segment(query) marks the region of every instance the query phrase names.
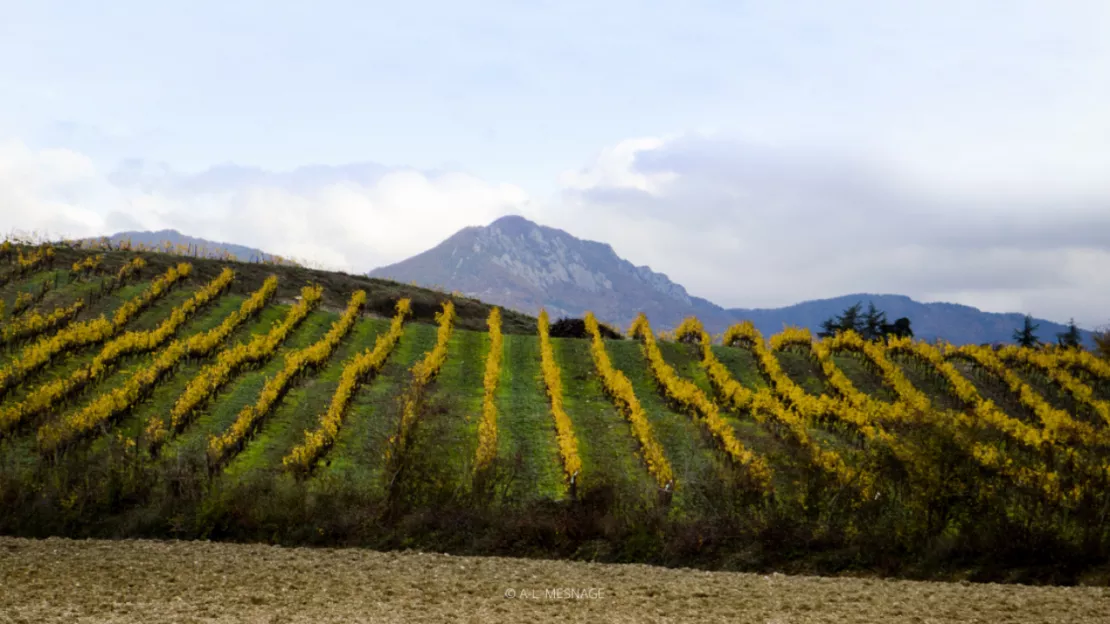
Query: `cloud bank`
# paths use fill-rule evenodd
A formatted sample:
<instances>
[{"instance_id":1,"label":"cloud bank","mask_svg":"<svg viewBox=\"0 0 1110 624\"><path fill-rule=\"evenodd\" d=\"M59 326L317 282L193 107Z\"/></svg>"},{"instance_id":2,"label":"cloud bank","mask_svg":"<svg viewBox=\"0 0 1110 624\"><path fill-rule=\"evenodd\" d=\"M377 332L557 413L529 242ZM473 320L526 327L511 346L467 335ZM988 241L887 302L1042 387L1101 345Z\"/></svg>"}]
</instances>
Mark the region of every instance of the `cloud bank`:
<instances>
[{"instance_id":1,"label":"cloud bank","mask_svg":"<svg viewBox=\"0 0 1110 624\"><path fill-rule=\"evenodd\" d=\"M584 167L563 173L555 197L532 197L519 187L453 171L427 171L370 164L304 167L280 173L230 164L187 175L155 163L131 159L106 172L80 152L64 149L32 149L17 141L0 142L0 215L6 228L74 237L107 234L122 230L173 228L194 236L233 242L347 271L365 271L420 253L467 225L484 225L504 214L519 214L578 236L611 243L619 255L667 274L694 294L728 307L770 307L853 292L900 293L925 301L947 300L995 311L1019 311L1063 322L1072 316L1085 328L1110 323L1110 193L1064 194L1056 190L1020 195L926 191L895 169L850 154L762 145L722 136L681 135L627 140L603 149Z\"/></svg>"}]
</instances>

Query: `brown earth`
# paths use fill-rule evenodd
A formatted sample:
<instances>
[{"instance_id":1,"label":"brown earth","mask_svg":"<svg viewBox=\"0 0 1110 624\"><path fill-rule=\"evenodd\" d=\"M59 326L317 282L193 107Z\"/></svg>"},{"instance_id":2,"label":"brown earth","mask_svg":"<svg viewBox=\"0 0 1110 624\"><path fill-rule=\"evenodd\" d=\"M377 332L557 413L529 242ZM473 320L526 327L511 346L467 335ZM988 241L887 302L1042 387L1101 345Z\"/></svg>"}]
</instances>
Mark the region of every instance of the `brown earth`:
<instances>
[{"instance_id":1,"label":"brown earth","mask_svg":"<svg viewBox=\"0 0 1110 624\"><path fill-rule=\"evenodd\" d=\"M704 621L777 623L834 622L1110 622L1110 587L1055 587L786 576L667 569L638 565L609 565L555 561L465 557L417 553L383 553L357 549L311 549L201 542L32 540L0 537L0 622L530 622L671 622Z\"/></svg>"}]
</instances>

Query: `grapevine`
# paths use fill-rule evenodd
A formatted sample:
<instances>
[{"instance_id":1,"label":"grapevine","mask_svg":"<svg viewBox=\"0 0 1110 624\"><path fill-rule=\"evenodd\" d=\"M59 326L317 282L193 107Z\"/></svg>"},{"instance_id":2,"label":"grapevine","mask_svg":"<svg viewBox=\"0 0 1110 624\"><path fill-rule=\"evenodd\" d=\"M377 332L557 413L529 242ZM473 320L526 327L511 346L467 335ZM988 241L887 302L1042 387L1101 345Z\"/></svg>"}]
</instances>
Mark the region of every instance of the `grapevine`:
<instances>
[{"instance_id":1,"label":"grapevine","mask_svg":"<svg viewBox=\"0 0 1110 624\"><path fill-rule=\"evenodd\" d=\"M614 367L609 358L595 317L591 312L587 312L585 319L586 330L591 334L591 351L596 368L601 378L604 387L611 398L630 422L635 436L640 444L641 450L649 471L661 488L674 488L674 479L671 467L654 435L647 417L636 396L631 383L625 375Z\"/></svg>"},{"instance_id":2,"label":"grapevine","mask_svg":"<svg viewBox=\"0 0 1110 624\"><path fill-rule=\"evenodd\" d=\"M222 435L209 437L208 454L211 465L218 465L242 448L247 438L281 399L295 379L308 370L317 368L327 361L343 339L354 326L366 299L366 291L360 290L353 294L343 314L333 324L325 336L310 346L287 355L282 370L274 377L267 381L256 402L240 411L235 422Z\"/></svg>"},{"instance_id":3,"label":"grapevine","mask_svg":"<svg viewBox=\"0 0 1110 624\"><path fill-rule=\"evenodd\" d=\"M320 425L314 431L305 431L305 441L292 450L283 460L283 464L287 469L301 473L308 473L314 464L335 441L338 435L346 409L357 387L366 377L379 371L403 334L403 325L406 317L411 314L411 300L402 298L396 305L396 313L386 334L377 336L374 347L353 357L345 366L337 389L327 410L320 418Z\"/></svg>"},{"instance_id":4,"label":"grapevine","mask_svg":"<svg viewBox=\"0 0 1110 624\"><path fill-rule=\"evenodd\" d=\"M96 319L68 327L23 349L19 357L10 364L0 370L0 393L21 381L30 373L44 366L59 354L81 347L99 343L119 332L134 316L165 294L172 285L189 275L192 268L190 264L183 263L169 269L163 276L153 281L145 291L124 303L109 320L102 315Z\"/></svg>"},{"instance_id":5,"label":"grapevine","mask_svg":"<svg viewBox=\"0 0 1110 624\"><path fill-rule=\"evenodd\" d=\"M148 352L157 348L172 336L179 326L203 306L212 301L230 285L234 275L230 269L224 269L218 277L195 293L193 297L174 309L168 318L152 331L138 332L128 332L108 342L90 363L72 372L70 376L54 380L39 387L24 401L0 410L0 432L9 430L23 420L52 408L65 398L72 395L90 383L103 379L111 372L113 364L122 356Z\"/></svg>"},{"instance_id":6,"label":"grapevine","mask_svg":"<svg viewBox=\"0 0 1110 624\"><path fill-rule=\"evenodd\" d=\"M483 382L484 391L482 412L478 430L478 446L476 454L475 470L479 471L487 467L493 460L496 455L498 433L495 394L500 379L503 350L503 338L501 328L501 316L499 307L492 307L487 321L490 343L489 352L487 357Z\"/></svg>"},{"instance_id":7,"label":"grapevine","mask_svg":"<svg viewBox=\"0 0 1110 624\"><path fill-rule=\"evenodd\" d=\"M322 300L322 288L318 286L307 286L302 289L301 300L289 309L284 319L267 333L253 338L249 343L232 346L219 353L215 362L201 370L189 383L170 411L169 429L148 429L152 445L156 447L165 440L167 434L181 431L197 409L224 386L243 366L268 360L292 331L297 327ZM152 420L151 426L157 426Z\"/></svg>"},{"instance_id":8,"label":"grapevine","mask_svg":"<svg viewBox=\"0 0 1110 624\"><path fill-rule=\"evenodd\" d=\"M553 419L555 424L557 440L566 478L569 482L579 485L578 477L582 465L578 450L578 442L571 419L564 410L561 376L549 334L549 319L546 310L541 309L538 322L541 356L541 366L547 394L550 400Z\"/></svg>"},{"instance_id":9,"label":"grapevine","mask_svg":"<svg viewBox=\"0 0 1110 624\"><path fill-rule=\"evenodd\" d=\"M657 344L646 317L641 313L632 324L629 334L643 341L643 350L653 375L668 397L701 418L706 426L733 463L745 470L762 491L770 491L771 471L765 460L744 447L736 438L731 428L719 413L718 407L693 383L678 376L672 367L667 364ZM763 403L764 408L771 406Z\"/></svg>"},{"instance_id":10,"label":"grapevine","mask_svg":"<svg viewBox=\"0 0 1110 624\"><path fill-rule=\"evenodd\" d=\"M176 340L159 353L153 363L128 379L122 387L99 396L81 410L59 422L51 423L40 428L38 433L39 447L44 452L56 451L129 409L140 400L166 375L172 372L184 357L205 355L229 335L237 326L260 310L276 290L277 278L272 276L264 282L263 287L254 293L217 327L203 334L196 335L186 340ZM161 419L157 419L151 423L162 423Z\"/></svg>"}]
</instances>

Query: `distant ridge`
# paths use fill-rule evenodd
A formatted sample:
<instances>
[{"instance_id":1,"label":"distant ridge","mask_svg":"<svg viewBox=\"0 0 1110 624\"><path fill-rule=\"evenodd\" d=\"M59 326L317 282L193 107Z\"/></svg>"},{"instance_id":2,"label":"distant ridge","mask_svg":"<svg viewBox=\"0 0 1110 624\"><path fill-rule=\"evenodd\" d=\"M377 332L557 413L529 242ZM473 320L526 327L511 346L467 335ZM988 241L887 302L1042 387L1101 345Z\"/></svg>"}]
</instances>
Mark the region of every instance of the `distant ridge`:
<instances>
[{"instance_id":1,"label":"distant ridge","mask_svg":"<svg viewBox=\"0 0 1110 624\"><path fill-rule=\"evenodd\" d=\"M233 243L217 242L183 234L175 229L165 229L156 231L131 231L119 232L104 238L115 244L128 240L133 244L142 244L148 246L157 246L167 242L176 245L191 245L196 247L212 256L218 255L222 250L234 255L236 259L247 262L258 261L272 261L280 257L261 250ZM291 260L283 258L288 264Z\"/></svg>"},{"instance_id":2,"label":"distant ridge","mask_svg":"<svg viewBox=\"0 0 1110 624\"><path fill-rule=\"evenodd\" d=\"M369 271L371 276L455 290L484 301L534 315L543 306L554 316L580 316L591 310L601 319L625 328L640 311L648 315L656 329L672 328L688 315L697 315L711 333L719 333L737 321L749 319L767 336L781 331L784 325L803 326L816 333L822 321L856 303L872 301L892 320L904 316L910 318L916 336L929 341L940 337L955 344L1012 342L1011 332L1022 323L1022 313L987 313L970 306L950 303L923 303L898 294L853 294L772 309L725 308L687 293L684 287L646 266L637 266L618 256L609 244L577 238L562 230L543 226L519 216L504 216L487 225L464 228L434 247L401 262ZM1056 333L1066 331L1066 325L1037 318L1041 340L1054 343ZM1091 344L1091 332L1082 331L1085 343Z\"/></svg>"}]
</instances>

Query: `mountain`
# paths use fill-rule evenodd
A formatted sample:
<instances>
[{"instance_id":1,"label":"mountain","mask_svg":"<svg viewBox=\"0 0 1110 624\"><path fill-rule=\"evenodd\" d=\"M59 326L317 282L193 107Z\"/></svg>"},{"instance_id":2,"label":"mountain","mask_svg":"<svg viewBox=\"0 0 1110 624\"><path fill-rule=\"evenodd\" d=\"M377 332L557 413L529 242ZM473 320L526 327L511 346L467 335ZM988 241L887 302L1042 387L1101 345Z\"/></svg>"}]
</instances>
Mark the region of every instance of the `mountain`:
<instances>
[{"instance_id":1,"label":"mountain","mask_svg":"<svg viewBox=\"0 0 1110 624\"><path fill-rule=\"evenodd\" d=\"M731 318L725 310L705 300L690 296L683 287L645 266L636 266L618 256L608 244L579 239L562 230L538 225L519 216L505 216L484 227L467 227L431 249L401 262L371 271L369 276L444 288L534 315L544 306L554 319L561 316L581 316L590 309L602 320L626 326L643 310L658 327L674 326L686 315L696 314L706 322L724 326Z\"/></svg>"},{"instance_id":2,"label":"mountain","mask_svg":"<svg viewBox=\"0 0 1110 624\"><path fill-rule=\"evenodd\" d=\"M776 309L726 309L690 294L663 274L620 258L608 244L579 239L561 230L539 225L519 216L505 216L486 226L466 227L433 248L401 262L371 271L369 276L444 288L512 309L535 315L544 306L553 317L582 315L590 309L602 320L626 327L639 312L646 312L656 329L672 328L686 316L696 314L710 332L718 333L737 321L751 319L766 336L780 331L785 324L801 326L817 332L821 322L859 301L866 305L869 300L886 313L890 321L903 316L910 318L916 336L928 340L941 337L956 344L1012 341L1011 332L1022 324L1023 314L986 313L970 306L948 303L921 303L902 295L855 294L807 302ZM1056 333L1067 329L1063 325L1038 318L1040 339L1054 342ZM1091 344L1090 332L1083 332L1086 343Z\"/></svg>"},{"instance_id":3,"label":"mountain","mask_svg":"<svg viewBox=\"0 0 1110 624\"><path fill-rule=\"evenodd\" d=\"M114 244L129 239L133 245L143 244L149 246L159 246L166 242L176 245L191 245L200 249L204 255L218 255L225 250L243 262L273 260L276 256L251 247L236 244L221 242L216 242L183 234L174 229L156 231L129 231L116 233L106 238Z\"/></svg>"},{"instance_id":4,"label":"mountain","mask_svg":"<svg viewBox=\"0 0 1110 624\"><path fill-rule=\"evenodd\" d=\"M1012 331L1023 324L1024 315L1019 313L997 313L985 312L971 306L941 302L922 303L903 295L862 293L827 299L808 301L781 308L767 309L750 309L736 308L727 310L734 318L751 320L764 335L770 335L779 331L786 325L806 327L815 333L825 319L839 314L859 301L866 308L868 302L873 302L877 308L885 312L889 323L900 317L909 317L916 338L928 340L942 338L954 344L1012 343ZM1065 325L1042 319L1034 319L1040 325L1036 333L1042 341L1055 342L1057 334L1067 330ZM1085 345L1094 346L1090 331L1081 331Z\"/></svg>"}]
</instances>

